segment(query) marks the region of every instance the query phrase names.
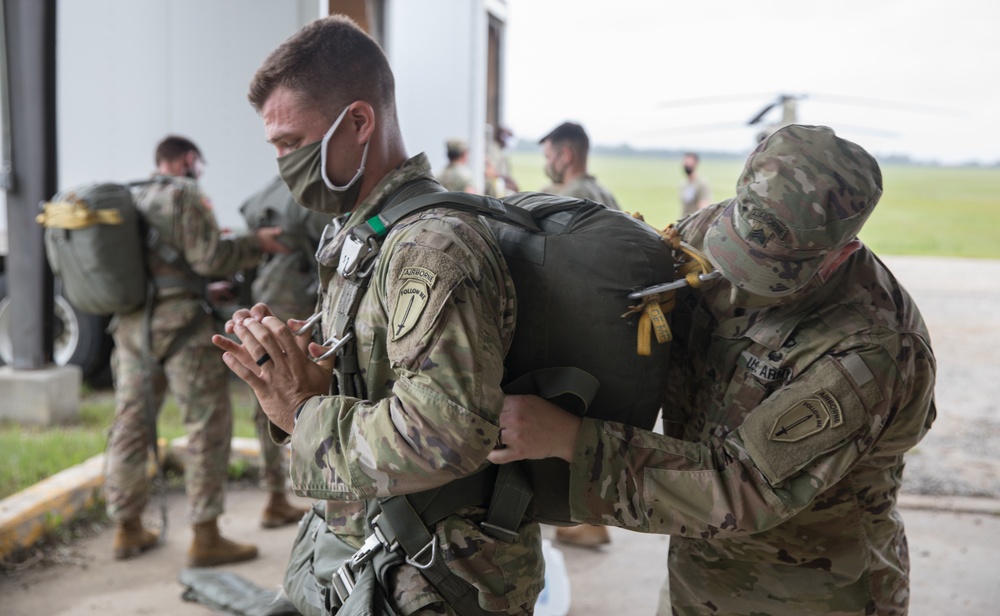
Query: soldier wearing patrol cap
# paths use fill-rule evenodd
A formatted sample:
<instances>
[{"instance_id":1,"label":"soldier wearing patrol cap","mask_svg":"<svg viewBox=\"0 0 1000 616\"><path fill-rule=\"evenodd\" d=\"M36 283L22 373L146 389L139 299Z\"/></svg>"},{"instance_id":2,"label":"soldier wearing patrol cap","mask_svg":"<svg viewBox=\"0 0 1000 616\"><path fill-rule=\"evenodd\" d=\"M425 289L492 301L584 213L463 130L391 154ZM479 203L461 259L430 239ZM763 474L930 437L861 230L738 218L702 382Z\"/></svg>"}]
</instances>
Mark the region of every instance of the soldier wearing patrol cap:
<instances>
[{"instance_id":1,"label":"soldier wearing patrol cap","mask_svg":"<svg viewBox=\"0 0 1000 616\"><path fill-rule=\"evenodd\" d=\"M499 247L479 216L444 207L412 213L387 230L378 216L413 196L440 191L425 154L408 157L397 118L393 75L382 49L350 19L338 15L312 21L270 53L251 81L249 100L264 120L266 139L276 147L279 172L298 202L336 217L318 252L322 346L294 334L304 323L279 321L264 304L236 313L227 326L242 342L215 336L228 366L254 389L276 438L291 438L291 484L297 494L319 499L319 506L304 520L286 570L284 591L302 614L530 614L543 583L540 527L519 515L492 523L487 513L496 470L485 459L498 441L504 355L513 338L515 291ZM370 241L357 242L356 231L371 230ZM388 232L377 242L374 225Z\"/></svg>"},{"instance_id":2,"label":"soldier wearing patrol cap","mask_svg":"<svg viewBox=\"0 0 1000 616\"><path fill-rule=\"evenodd\" d=\"M790 125L767 137L749 157L735 196L683 220L679 229L682 239L704 251L723 279L676 299L669 396L664 404L665 436L607 422L576 418L534 397L510 397L501 418L506 449L493 452L493 462L557 455L571 462L571 506L577 520L670 535L669 579L661 599L660 614L906 614L908 607L908 549L897 501L905 453L921 440L936 417L933 395L935 364L927 330L913 300L857 235L883 193L879 165L866 151L824 127Z\"/></svg>"},{"instance_id":3,"label":"soldier wearing patrol cap","mask_svg":"<svg viewBox=\"0 0 1000 616\"><path fill-rule=\"evenodd\" d=\"M449 139L446 143L446 152L449 162L446 168L441 171L437 178L440 183L447 189L454 192L474 192L474 187L472 175L467 166L468 156L468 144L462 139Z\"/></svg>"}]
</instances>

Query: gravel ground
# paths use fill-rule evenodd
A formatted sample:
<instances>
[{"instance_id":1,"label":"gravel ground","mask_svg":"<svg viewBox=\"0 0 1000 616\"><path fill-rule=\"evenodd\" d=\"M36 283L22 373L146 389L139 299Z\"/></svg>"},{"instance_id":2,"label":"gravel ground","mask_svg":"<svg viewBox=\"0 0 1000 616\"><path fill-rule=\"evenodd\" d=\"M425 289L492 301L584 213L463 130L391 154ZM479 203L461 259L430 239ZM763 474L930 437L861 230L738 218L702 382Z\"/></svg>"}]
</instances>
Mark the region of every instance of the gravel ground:
<instances>
[{"instance_id":1,"label":"gravel ground","mask_svg":"<svg viewBox=\"0 0 1000 616\"><path fill-rule=\"evenodd\" d=\"M938 364L936 395L938 417L932 429L918 447L908 455L904 483L904 492L933 495L1000 497L1000 383L1000 261L911 257L887 257L886 263L915 299L927 323Z\"/></svg>"}]
</instances>

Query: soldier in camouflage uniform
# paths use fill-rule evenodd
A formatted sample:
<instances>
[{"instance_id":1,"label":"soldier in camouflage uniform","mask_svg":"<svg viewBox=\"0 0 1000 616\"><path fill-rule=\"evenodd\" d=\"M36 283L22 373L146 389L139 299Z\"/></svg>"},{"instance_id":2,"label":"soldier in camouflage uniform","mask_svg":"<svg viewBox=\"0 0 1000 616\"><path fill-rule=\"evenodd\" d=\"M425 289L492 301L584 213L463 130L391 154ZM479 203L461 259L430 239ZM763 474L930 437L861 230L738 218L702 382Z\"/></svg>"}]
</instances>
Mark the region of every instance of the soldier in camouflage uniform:
<instances>
[{"instance_id":1,"label":"soldier in camouflage uniform","mask_svg":"<svg viewBox=\"0 0 1000 616\"><path fill-rule=\"evenodd\" d=\"M246 200L240 209L251 230L273 226L283 229L280 241L290 249L289 253L264 255L257 267L257 272L252 284L251 294L254 301L268 305L276 317L283 321L304 318L316 309L318 278L315 256L320 236L331 217L305 208L296 202L282 179L277 176ZM260 443L261 485L270 494L261 518L261 527L275 528L300 521L306 511L291 504L286 497L288 471L284 451L270 437L268 430L269 422L258 401L254 399L256 427Z\"/></svg>"},{"instance_id":2,"label":"soldier in camouflage uniform","mask_svg":"<svg viewBox=\"0 0 1000 616\"><path fill-rule=\"evenodd\" d=\"M351 331L356 338L358 379L332 379L330 363L311 360L324 347L304 345L262 304L236 314L227 327L238 335L242 344L217 336L231 370L253 387L272 423L275 436L290 434L292 486L296 493L326 501L319 526L311 519L300 533L285 579L285 591L302 614L315 615L339 609L340 599L328 589L332 572L362 546L370 532L365 515L374 498L444 487L487 466L486 457L497 442L504 354L513 334L515 298L511 279L492 236L476 216L436 208L404 219L387 235L367 289L358 293L360 305ZM314 21L277 48L258 71L250 87L250 101L263 117L268 140L277 148L279 171L297 199L312 209L340 216L343 227L319 253L324 340L336 331L354 284L337 268L347 232L384 209L400 190L439 191L425 154L407 158L396 116L392 73L379 46L349 19L335 16ZM468 591L478 613L529 614L544 581L539 525L526 520L506 542L483 531L485 501L452 511L430 527L430 561L444 562L457 586ZM378 580L394 611L400 614L457 614L417 566L399 563ZM304 542L310 554L303 565L295 558ZM330 394L364 388L356 396ZM351 356L337 357L346 371Z\"/></svg>"},{"instance_id":3,"label":"soldier in camouflage uniform","mask_svg":"<svg viewBox=\"0 0 1000 616\"><path fill-rule=\"evenodd\" d=\"M196 533L188 553L189 566L209 566L255 558L256 547L232 542L219 536L216 520L222 514L232 427L232 417L226 369L217 350L210 343L216 324L205 300L205 275L226 276L254 264L262 251L278 252L287 250L275 239L281 232L276 228L262 228L253 236L223 241L214 217L196 183L202 164L199 148L183 137L169 136L156 149L157 172L150 182L135 189L135 203L149 226L157 231L166 249L147 251L148 268L158 287L152 310L147 362L146 339L147 320L143 309L116 316L113 326L116 414L108 444L105 487L107 512L117 525L114 541L114 557L127 559L157 544L157 533L143 528L139 519L148 499L147 457L151 436L147 413L157 414L168 386L175 398L188 432L188 456L185 467L190 519ZM166 252L176 252L177 259L167 258ZM155 408L146 409L149 398Z\"/></svg>"},{"instance_id":4,"label":"soldier in camouflage uniform","mask_svg":"<svg viewBox=\"0 0 1000 616\"><path fill-rule=\"evenodd\" d=\"M494 461L556 455L572 461L571 507L576 519L671 535L668 588L661 599L661 614L902 615L908 609L908 549L897 501L905 453L921 440L936 417L933 395L935 364L927 330L912 299L880 261L855 237L883 192L879 166L867 152L824 127L790 125L767 137L749 158L734 199L705 209L680 223L681 237L704 252L725 278L713 286L679 299L673 318L677 337L671 355L670 394L664 406L666 436L607 422L580 420L534 398L510 399L500 422L508 448L491 456Z\"/></svg>"},{"instance_id":5,"label":"soldier in camouflage uniform","mask_svg":"<svg viewBox=\"0 0 1000 616\"><path fill-rule=\"evenodd\" d=\"M589 138L581 125L565 121L538 142L543 145L543 153L546 160L545 173L554 184L542 189L542 192L595 201L614 209L621 209L609 190L597 182L595 178L587 173L587 160L589 152ZM557 541L581 547L595 547L610 543L610 536L605 526L585 524L581 525L556 527L555 536Z\"/></svg>"},{"instance_id":6,"label":"soldier in camouflage uniform","mask_svg":"<svg viewBox=\"0 0 1000 616\"><path fill-rule=\"evenodd\" d=\"M545 158L545 172L552 184L542 189L542 192L595 201L617 210L621 209L615 198L607 188L597 182L596 178L588 173L589 138L581 125L565 121L540 140Z\"/></svg>"},{"instance_id":7,"label":"soldier in camouflage uniform","mask_svg":"<svg viewBox=\"0 0 1000 616\"><path fill-rule=\"evenodd\" d=\"M446 168L438 175L437 179L447 190L455 192L474 192L474 186L471 173L467 167L468 155L468 145L461 139L449 139L446 144L446 152L449 162Z\"/></svg>"}]
</instances>

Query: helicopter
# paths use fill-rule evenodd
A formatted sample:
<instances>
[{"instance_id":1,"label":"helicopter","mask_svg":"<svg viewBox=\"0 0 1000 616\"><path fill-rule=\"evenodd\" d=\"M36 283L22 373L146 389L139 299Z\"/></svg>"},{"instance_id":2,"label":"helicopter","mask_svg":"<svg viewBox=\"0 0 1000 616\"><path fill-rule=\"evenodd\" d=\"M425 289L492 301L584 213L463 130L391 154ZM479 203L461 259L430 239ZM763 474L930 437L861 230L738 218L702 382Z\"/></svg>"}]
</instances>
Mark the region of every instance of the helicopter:
<instances>
[{"instance_id":1,"label":"helicopter","mask_svg":"<svg viewBox=\"0 0 1000 616\"><path fill-rule=\"evenodd\" d=\"M698 106L746 100L767 100L747 121L738 123L730 122L682 126L653 131L657 134L697 133L755 126L755 145L782 127L799 122L799 110L801 102L808 99L824 102L939 115L956 115L951 110L930 106L871 98L826 94L754 93L683 99L659 102L657 108L676 108ZM888 138L898 137L899 133L870 127L851 125L837 122L835 128Z\"/></svg>"}]
</instances>

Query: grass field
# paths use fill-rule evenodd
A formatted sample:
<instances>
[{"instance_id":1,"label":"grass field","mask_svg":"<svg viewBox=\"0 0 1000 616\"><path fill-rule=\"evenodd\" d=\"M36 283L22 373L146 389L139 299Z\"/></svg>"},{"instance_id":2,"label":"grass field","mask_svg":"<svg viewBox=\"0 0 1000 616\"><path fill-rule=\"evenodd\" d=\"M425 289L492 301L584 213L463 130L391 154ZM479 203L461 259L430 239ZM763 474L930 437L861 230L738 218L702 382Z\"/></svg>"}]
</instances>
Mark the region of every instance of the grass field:
<instances>
[{"instance_id":1,"label":"grass field","mask_svg":"<svg viewBox=\"0 0 1000 616\"><path fill-rule=\"evenodd\" d=\"M38 428L0 423L0 499L104 451L107 433L113 419L115 407L112 390L85 391L82 396L79 418L75 425L52 428ZM233 380L232 393L235 436L255 437L251 392L245 384ZM160 438L171 439L186 434L179 412L173 400L169 397L161 412L158 425Z\"/></svg>"},{"instance_id":2,"label":"grass field","mask_svg":"<svg viewBox=\"0 0 1000 616\"><path fill-rule=\"evenodd\" d=\"M1000 258L1000 169L953 168L888 165L883 167L884 195L860 236L876 253L986 258ZM614 193L622 207L629 211L642 213L647 221L660 229L677 218L680 211L678 194L684 179L679 158L633 157L594 155L590 162L590 171ZM743 165L742 161L705 159L698 170L711 187L713 203L734 196L736 182ZM543 173L542 153L519 153L512 156L513 173L522 190L537 190L548 183Z\"/></svg>"}]
</instances>

